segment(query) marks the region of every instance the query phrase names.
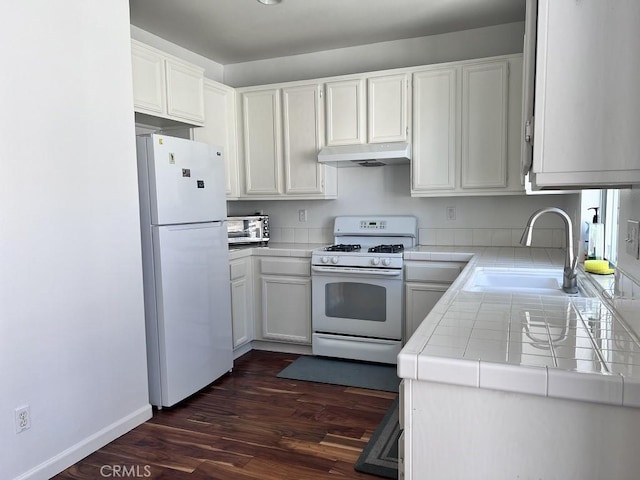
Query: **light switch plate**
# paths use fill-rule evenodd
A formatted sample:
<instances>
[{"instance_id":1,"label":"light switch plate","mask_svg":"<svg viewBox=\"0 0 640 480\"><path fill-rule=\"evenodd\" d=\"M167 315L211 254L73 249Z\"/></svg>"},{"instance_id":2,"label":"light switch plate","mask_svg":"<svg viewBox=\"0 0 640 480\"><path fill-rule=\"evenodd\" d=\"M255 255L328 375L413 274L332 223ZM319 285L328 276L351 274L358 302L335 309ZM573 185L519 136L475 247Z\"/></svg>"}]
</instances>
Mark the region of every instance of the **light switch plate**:
<instances>
[{"instance_id":1,"label":"light switch plate","mask_svg":"<svg viewBox=\"0 0 640 480\"><path fill-rule=\"evenodd\" d=\"M626 246L626 253L632 256L636 259L640 259L640 222L633 220L627 220L627 235L625 240Z\"/></svg>"}]
</instances>

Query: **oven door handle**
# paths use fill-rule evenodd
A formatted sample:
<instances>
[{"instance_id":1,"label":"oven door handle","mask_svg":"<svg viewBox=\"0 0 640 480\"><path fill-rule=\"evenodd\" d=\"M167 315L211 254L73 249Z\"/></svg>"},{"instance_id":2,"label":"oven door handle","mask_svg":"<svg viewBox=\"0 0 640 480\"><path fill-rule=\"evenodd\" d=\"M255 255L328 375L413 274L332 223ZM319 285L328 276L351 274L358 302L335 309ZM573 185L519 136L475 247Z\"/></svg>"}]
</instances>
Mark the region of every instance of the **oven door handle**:
<instances>
[{"instance_id":1,"label":"oven door handle","mask_svg":"<svg viewBox=\"0 0 640 480\"><path fill-rule=\"evenodd\" d=\"M381 276L393 277L401 276L403 270L399 269L390 270L382 269L370 269L354 268L314 266L312 266L312 271L317 273L348 274L354 275Z\"/></svg>"}]
</instances>

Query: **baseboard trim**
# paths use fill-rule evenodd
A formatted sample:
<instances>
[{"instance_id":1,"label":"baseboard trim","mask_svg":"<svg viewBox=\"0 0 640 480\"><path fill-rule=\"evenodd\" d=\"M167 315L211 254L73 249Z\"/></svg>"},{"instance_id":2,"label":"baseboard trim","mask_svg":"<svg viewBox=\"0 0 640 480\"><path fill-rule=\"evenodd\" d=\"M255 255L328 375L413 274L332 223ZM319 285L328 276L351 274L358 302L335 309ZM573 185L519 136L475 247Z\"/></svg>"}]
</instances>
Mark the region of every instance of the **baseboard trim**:
<instances>
[{"instance_id":1,"label":"baseboard trim","mask_svg":"<svg viewBox=\"0 0 640 480\"><path fill-rule=\"evenodd\" d=\"M250 341L234 349L233 354L233 356L234 360L239 359L238 358L252 350L252 346Z\"/></svg>"},{"instance_id":2,"label":"baseboard trim","mask_svg":"<svg viewBox=\"0 0 640 480\"><path fill-rule=\"evenodd\" d=\"M252 349L270 351L282 353L289 353L311 355L312 351L311 345L303 345L293 344L278 342L274 342L258 340L251 341Z\"/></svg>"},{"instance_id":3,"label":"baseboard trim","mask_svg":"<svg viewBox=\"0 0 640 480\"><path fill-rule=\"evenodd\" d=\"M99 431L17 477L13 480L37 480L48 479L59 473L119 437L148 420L152 417L152 408L149 403L136 411L111 424Z\"/></svg>"}]
</instances>

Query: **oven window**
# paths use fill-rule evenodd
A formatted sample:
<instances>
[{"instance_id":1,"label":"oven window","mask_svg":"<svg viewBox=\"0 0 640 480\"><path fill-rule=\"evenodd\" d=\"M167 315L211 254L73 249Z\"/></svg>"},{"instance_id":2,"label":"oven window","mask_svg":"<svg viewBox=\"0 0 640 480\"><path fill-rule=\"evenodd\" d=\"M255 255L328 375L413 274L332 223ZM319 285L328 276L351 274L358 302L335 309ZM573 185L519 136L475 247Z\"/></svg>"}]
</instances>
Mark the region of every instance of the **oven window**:
<instances>
[{"instance_id":1,"label":"oven window","mask_svg":"<svg viewBox=\"0 0 640 480\"><path fill-rule=\"evenodd\" d=\"M384 322L386 318L387 307L386 300L386 289L380 286L363 283L341 282L336 283L330 283L325 285L325 316L330 317Z\"/></svg>"}]
</instances>

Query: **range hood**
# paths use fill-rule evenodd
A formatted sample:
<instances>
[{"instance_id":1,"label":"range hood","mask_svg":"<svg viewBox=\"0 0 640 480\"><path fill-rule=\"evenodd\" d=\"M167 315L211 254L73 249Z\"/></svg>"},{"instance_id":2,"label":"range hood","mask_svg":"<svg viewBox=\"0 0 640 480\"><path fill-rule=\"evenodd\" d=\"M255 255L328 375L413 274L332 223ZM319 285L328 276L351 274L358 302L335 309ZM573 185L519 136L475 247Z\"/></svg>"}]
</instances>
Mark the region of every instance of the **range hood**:
<instances>
[{"instance_id":1,"label":"range hood","mask_svg":"<svg viewBox=\"0 0 640 480\"><path fill-rule=\"evenodd\" d=\"M408 164L410 161L410 145L406 142L393 142L395 143L365 144L324 147L319 151L318 158L318 162L340 167L348 167L363 166L368 167L399 164Z\"/></svg>"}]
</instances>

